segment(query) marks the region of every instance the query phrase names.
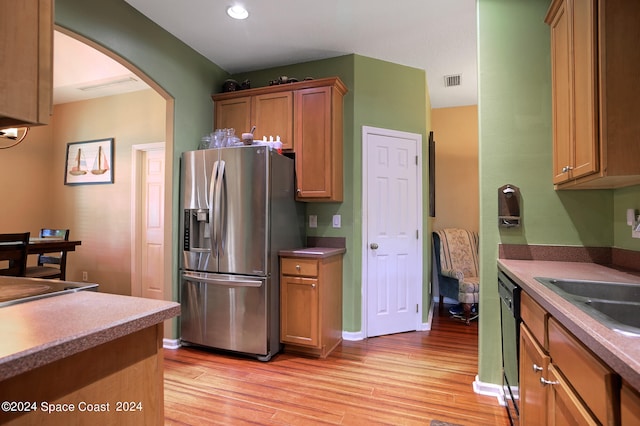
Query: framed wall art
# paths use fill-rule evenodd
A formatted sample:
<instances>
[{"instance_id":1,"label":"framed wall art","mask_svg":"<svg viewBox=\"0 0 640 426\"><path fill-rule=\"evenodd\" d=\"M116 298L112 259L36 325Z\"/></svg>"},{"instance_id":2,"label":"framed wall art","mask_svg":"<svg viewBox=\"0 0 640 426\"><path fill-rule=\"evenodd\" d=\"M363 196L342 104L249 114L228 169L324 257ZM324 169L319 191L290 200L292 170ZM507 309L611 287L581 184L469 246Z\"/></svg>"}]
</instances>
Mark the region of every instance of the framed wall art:
<instances>
[{"instance_id":1,"label":"framed wall art","mask_svg":"<svg viewBox=\"0 0 640 426\"><path fill-rule=\"evenodd\" d=\"M110 184L114 182L113 163L113 158L114 138L111 138L88 141L67 143L64 185L71 185L96 184Z\"/></svg>"}]
</instances>

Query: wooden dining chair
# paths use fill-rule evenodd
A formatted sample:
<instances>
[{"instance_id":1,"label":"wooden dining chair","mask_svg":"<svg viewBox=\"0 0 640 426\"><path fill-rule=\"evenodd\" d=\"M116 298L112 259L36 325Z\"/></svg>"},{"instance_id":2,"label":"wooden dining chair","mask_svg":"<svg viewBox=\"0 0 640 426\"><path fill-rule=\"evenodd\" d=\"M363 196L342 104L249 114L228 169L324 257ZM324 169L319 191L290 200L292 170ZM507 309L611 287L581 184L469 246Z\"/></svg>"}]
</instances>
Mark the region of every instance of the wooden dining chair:
<instances>
[{"instance_id":1,"label":"wooden dining chair","mask_svg":"<svg viewBox=\"0 0 640 426\"><path fill-rule=\"evenodd\" d=\"M0 275L11 276L25 276L27 258L27 245L28 247L30 232L22 233L0 234Z\"/></svg>"},{"instance_id":2,"label":"wooden dining chair","mask_svg":"<svg viewBox=\"0 0 640 426\"><path fill-rule=\"evenodd\" d=\"M62 252L39 254L38 259L37 266L27 266L25 276L32 278L40 278L65 280L66 274L66 259L67 255L66 250ZM42 228L38 237L43 238L53 238L62 239L68 242L69 236L69 229L56 229Z\"/></svg>"}]
</instances>

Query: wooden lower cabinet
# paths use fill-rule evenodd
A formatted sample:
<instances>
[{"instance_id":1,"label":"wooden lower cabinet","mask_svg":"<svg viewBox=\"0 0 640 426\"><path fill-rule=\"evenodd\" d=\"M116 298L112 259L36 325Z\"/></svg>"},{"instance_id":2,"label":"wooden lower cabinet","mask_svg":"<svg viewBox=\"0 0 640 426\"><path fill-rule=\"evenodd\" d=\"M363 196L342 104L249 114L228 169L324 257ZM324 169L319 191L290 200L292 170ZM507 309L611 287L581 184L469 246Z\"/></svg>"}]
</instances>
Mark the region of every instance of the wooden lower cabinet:
<instances>
[{"instance_id":1,"label":"wooden lower cabinet","mask_svg":"<svg viewBox=\"0 0 640 426\"><path fill-rule=\"evenodd\" d=\"M285 350L317 356L324 358L342 342L342 254L324 258L311 258L281 257L280 297L281 301L281 342L285 344Z\"/></svg>"},{"instance_id":2,"label":"wooden lower cabinet","mask_svg":"<svg viewBox=\"0 0 640 426\"><path fill-rule=\"evenodd\" d=\"M548 369L547 377L548 383L546 387L549 393L548 402L548 414L547 423L540 423L538 424L559 425L567 425L584 426L597 425L601 424L594 418L579 397L553 364L551 364Z\"/></svg>"},{"instance_id":3,"label":"wooden lower cabinet","mask_svg":"<svg viewBox=\"0 0 640 426\"><path fill-rule=\"evenodd\" d=\"M626 383L622 385L621 394L621 425L624 426L640 425L640 393L629 386Z\"/></svg>"},{"instance_id":4,"label":"wooden lower cabinet","mask_svg":"<svg viewBox=\"0 0 640 426\"><path fill-rule=\"evenodd\" d=\"M84 424L107 425L164 425L164 392L163 369L163 323L141 330L10 378L0 383L0 400L34 404L28 412L21 403L21 410L0 412L0 423L11 425L75 425Z\"/></svg>"},{"instance_id":5,"label":"wooden lower cabinet","mask_svg":"<svg viewBox=\"0 0 640 426\"><path fill-rule=\"evenodd\" d=\"M620 377L588 349L541 306L527 294L522 292L521 307L522 320L520 338L520 369L519 374L520 424L524 426L559 425L620 425L621 411L631 418L640 412L640 402L627 402L627 408L620 408ZM629 390L628 396L633 396L633 391ZM629 397L626 401L634 401Z\"/></svg>"},{"instance_id":6,"label":"wooden lower cabinet","mask_svg":"<svg viewBox=\"0 0 640 426\"><path fill-rule=\"evenodd\" d=\"M519 387L520 409L520 421L522 425L542 425L546 424L546 416L548 411L547 404L547 389L540 379L546 377L550 358L540 346L526 326L521 323L520 340L520 368Z\"/></svg>"}]
</instances>

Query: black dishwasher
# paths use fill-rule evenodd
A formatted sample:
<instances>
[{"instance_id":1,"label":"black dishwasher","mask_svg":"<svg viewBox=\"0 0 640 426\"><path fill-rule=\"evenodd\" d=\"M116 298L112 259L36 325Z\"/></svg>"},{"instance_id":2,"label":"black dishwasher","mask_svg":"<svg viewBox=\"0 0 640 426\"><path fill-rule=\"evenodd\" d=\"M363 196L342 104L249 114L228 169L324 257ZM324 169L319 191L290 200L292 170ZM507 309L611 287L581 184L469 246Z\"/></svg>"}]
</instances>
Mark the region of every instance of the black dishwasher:
<instances>
[{"instance_id":1,"label":"black dishwasher","mask_svg":"<svg viewBox=\"0 0 640 426\"><path fill-rule=\"evenodd\" d=\"M520 315L520 296L521 288L515 283L505 274L499 270L498 273L498 288L501 301L500 307L501 313L501 331L503 378L504 402L512 425L519 425L518 391L519 377L519 346L520 324L521 320Z\"/></svg>"}]
</instances>

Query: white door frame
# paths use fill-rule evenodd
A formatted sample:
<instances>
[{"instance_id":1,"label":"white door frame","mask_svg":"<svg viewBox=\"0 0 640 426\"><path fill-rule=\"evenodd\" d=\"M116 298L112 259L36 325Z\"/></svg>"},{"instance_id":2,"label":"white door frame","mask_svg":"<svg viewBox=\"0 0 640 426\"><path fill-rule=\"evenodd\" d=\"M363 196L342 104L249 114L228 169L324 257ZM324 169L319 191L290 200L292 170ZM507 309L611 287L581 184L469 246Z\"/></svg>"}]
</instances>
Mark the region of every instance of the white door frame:
<instances>
[{"instance_id":1,"label":"white door frame","mask_svg":"<svg viewBox=\"0 0 640 426\"><path fill-rule=\"evenodd\" d=\"M418 241L417 245L418 251L417 256L419 261L418 266L418 275L423 277L417 290L417 301L419 308L417 319L416 330L420 330L424 328L422 322L423 302L422 304L423 284L424 277L423 274L423 225L422 186L423 177L422 162L422 135L414 133L386 129L367 126L362 126L362 133L362 235L361 247L362 255L362 269L361 273L362 279L361 310L362 338L367 338L367 311L368 289L368 250L369 250L367 238L368 232L368 216L365 212L368 205L368 191L369 183L367 180L367 164L368 152L367 139L368 135L375 134L384 136L413 139L417 139L418 143L417 152L417 168L419 175L416 183L418 218Z\"/></svg>"},{"instance_id":2,"label":"white door frame","mask_svg":"<svg viewBox=\"0 0 640 426\"><path fill-rule=\"evenodd\" d=\"M141 222L140 218L142 194L141 181L142 160L145 152L161 150L165 151L165 165L166 163L166 142L150 143L132 145L131 170L131 292L132 296L141 296L142 292L141 283L139 277L139 267L138 263L141 255L141 241L140 230ZM170 215L171 209L170 210L171 197L167 197L167 191L170 186L167 182L172 182L167 177L166 168L165 171L165 196L164 251L163 287L165 299L172 300L171 280L166 279L171 276L171 247L170 228L166 225L172 223L172 219Z\"/></svg>"}]
</instances>

